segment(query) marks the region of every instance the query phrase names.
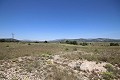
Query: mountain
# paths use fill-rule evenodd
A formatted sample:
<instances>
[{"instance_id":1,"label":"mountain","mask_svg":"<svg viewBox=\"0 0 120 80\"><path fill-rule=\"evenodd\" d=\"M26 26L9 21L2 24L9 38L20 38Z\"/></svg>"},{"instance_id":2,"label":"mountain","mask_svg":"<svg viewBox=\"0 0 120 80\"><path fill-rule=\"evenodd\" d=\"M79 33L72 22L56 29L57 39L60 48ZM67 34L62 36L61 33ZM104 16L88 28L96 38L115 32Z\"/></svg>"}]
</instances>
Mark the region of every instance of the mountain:
<instances>
[{"instance_id":1,"label":"mountain","mask_svg":"<svg viewBox=\"0 0 120 80\"><path fill-rule=\"evenodd\" d=\"M49 42L56 42L54 43L61 42L65 42L67 40L71 41L84 42L120 42L120 39L116 39L102 38L95 38L91 39L93 38L89 39L80 38L78 39L60 39L48 41ZM9 38L2 38L1 37L0 42L20 42L18 41L23 42L42 42L44 41L40 41L26 40L20 40Z\"/></svg>"},{"instance_id":2,"label":"mountain","mask_svg":"<svg viewBox=\"0 0 120 80\"><path fill-rule=\"evenodd\" d=\"M65 42L67 40L71 41L84 42L120 42L120 39L113 39L105 38L101 38L89 39L79 38L81 39L61 39L50 41L53 42Z\"/></svg>"},{"instance_id":3,"label":"mountain","mask_svg":"<svg viewBox=\"0 0 120 80\"><path fill-rule=\"evenodd\" d=\"M11 38L2 38L1 37L0 42L19 42L20 40L15 39Z\"/></svg>"}]
</instances>

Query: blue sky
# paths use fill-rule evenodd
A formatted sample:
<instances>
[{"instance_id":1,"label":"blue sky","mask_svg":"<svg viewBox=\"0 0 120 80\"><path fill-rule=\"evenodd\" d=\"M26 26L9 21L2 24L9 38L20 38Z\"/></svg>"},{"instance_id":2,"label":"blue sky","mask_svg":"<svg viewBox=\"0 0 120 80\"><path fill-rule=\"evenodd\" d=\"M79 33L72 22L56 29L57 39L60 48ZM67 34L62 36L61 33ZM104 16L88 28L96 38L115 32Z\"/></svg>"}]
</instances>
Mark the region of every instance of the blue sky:
<instances>
[{"instance_id":1,"label":"blue sky","mask_svg":"<svg viewBox=\"0 0 120 80\"><path fill-rule=\"evenodd\" d=\"M68 38L116 38L120 38L120 0L0 0L0 38L9 38L11 37L11 33L14 33L15 34L15 38L19 39L36 40L50 40Z\"/></svg>"}]
</instances>

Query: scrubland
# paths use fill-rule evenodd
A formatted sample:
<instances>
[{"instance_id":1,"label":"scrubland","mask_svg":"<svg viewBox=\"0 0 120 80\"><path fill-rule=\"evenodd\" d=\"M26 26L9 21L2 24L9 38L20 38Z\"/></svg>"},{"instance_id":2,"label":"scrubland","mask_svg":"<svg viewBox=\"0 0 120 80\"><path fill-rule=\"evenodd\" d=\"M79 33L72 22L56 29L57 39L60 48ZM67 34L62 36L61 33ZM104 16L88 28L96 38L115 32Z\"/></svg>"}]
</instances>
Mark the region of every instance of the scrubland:
<instances>
[{"instance_id":1,"label":"scrubland","mask_svg":"<svg viewBox=\"0 0 120 80\"><path fill-rule=\"evenodd\" d=\"M18 42L1 42L0 45L0 80L120 80L120 46L109 46L109 43L107 42L95 42L97 43L92 42L92 43L93 44L84 46L80 45L63 44L59 43L36 43Z\"/></svg>"}]
</instances>

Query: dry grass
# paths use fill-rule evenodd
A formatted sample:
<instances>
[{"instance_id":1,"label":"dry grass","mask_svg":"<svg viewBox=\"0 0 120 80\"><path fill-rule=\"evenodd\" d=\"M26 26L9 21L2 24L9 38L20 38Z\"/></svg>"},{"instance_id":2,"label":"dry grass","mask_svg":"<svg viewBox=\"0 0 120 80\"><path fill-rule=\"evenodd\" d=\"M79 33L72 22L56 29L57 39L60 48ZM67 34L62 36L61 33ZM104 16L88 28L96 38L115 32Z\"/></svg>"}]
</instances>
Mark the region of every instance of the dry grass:
<instances>
[{"instance_id":1,"label":"dry grass","mask_svg":"<svg viewBox=\"0 0 120 80\"><path fill-rule=\"evenodd\" d=\"M51 54L52 52L52 54L57 52L62 51L65 49L63 48L65 47L54 44L50 43L49 44L41 43L29 43L32 45L28 45L28 43L0 43L0 59L6 59L19 57L33 55L33 56L37 55L38 56L42 54Z\"/></svg>"},{"instance_id":2,"label":"dry grass","mask_svg":"<svg viewBox=\"0 0 120 80\"><path fill-rule=\"evenodd\" d=\"M106 45L109 43L95 43L93 44L97 46L88 46L73 45L65 44L49 43L30 43L30 46L29 43L11 43L3 42L5 43L0 43L0 59L7 59L19 57L24 56L40 56L42 54L59 54L61 52L68 52L79 51L83 51L88 53L92 52L90 53L94 53L95 58L99 53L100 56L98 57L109 57L107 58L111 57L111 58L116 60L117 57L119 60L120 52L120 46L99 46L97 45L103 44L101 45L106 44ZM88 55L88 58L90 58L89 56L91 55Z\"/></svg>"},{"instance_id":3,"label":"dry grass","mask_svg":"<svg viewBox=\"0 0 120 80\"><path fill-rule=\"evenodd\" d=\"M59 52L65 52L63 53L69 52L71 53L72 52L74 53L74 51L79 51L77 52L82 51L88 53L94 53L92 54L81 54L83 55L75 54L71 54L66 56L67 57L71 57L69 58L76 59L74 58L79 59L84 58L90 60L104 61L114 64L119 64L120 60L120 46L106 46L107 45L109 44L107 43L95 43L94 42L94 46L87 46L73 45L65 44L49 43L31 43L29 44L31 45L27 45L30 43L9 43L5 42L6 43L0 43L0 59L7 59L19 57L24 56L40 56L44 54L50 55L53 54L59 54ZM101 44L105 44L105 46L104 46L100 46ZM96 47L95 45L96 44Z\"/></svg>"},{"instance_id":4,"label":"dry grass","mask_svg":"<svg viewBox=\"0 0 120 80\"><path fill-rule=\"evenodd\" d=\"M57 54L63 54L59 56L62 56L68 59L68 60L81 59L86 59L90 61L94 61L99 62L103 61L104 62L108 62L114 65L118 64L117 65L120 69L120 46L108 46L108 43L91 43L95 45L94 46L92 45L85 46L77 45L61 44L57 43L20 43L22 42L17 43L9 42L10 43L5 42L1 42L3 43L0 43L0 57L1 63L3 59L3 61L8 61L5 59L11 59L15 61L17 61L13 59L17 59L18 57L31 56L32 56L31 60L29 60L29 59L20 63L19 61L18 65L22 68L25 68L26 71L30 73L35 70L38 69L39 72L40 68L42 69L43 64L41 63L45 63L46 64L45 60L42 58L49 59L51 55ZM52 63L48 62L49 66L48 65L44 68L47 68L42 70L44 70L51 69L47 71L51 74L47 75L45 73L46 79L44 80L77 80L77 76L67 69L68 68L64 69L60 68L58 65L49 65ZM111 77L111 79L116 78L116 79L120 77L119 75L120 75L119 71L116 67L114 70L109 66L107 66L108 71L109 71L108 73L104 73L102 74L103 78L108 79ZM35 56L35 60L34 58ZM40 57L40 61L39 59Z\"/></svg>"}]
</instances>

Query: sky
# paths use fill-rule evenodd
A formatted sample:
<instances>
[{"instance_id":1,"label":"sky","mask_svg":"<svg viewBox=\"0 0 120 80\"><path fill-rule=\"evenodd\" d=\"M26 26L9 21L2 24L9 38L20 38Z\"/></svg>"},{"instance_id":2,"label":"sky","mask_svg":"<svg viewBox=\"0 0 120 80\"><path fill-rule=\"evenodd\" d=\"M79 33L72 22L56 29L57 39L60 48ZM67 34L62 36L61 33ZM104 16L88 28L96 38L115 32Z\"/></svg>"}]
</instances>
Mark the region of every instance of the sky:
<instances>
[{"instance_id":1,"label":"sky","mask_svg":"<svg viewBox=\"0 0 120 80\"><path fill-rule=\"evenodd\" d=\"M0 38L11 38L11 34L14 33L14 37L17 39L26 40L46 40L63 39L67 39L86 38L109 38L120 39L120 0L0 0Z\"/></svg>"}]
</instances>

